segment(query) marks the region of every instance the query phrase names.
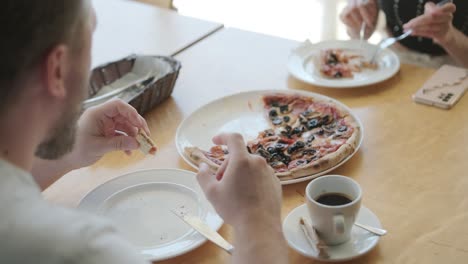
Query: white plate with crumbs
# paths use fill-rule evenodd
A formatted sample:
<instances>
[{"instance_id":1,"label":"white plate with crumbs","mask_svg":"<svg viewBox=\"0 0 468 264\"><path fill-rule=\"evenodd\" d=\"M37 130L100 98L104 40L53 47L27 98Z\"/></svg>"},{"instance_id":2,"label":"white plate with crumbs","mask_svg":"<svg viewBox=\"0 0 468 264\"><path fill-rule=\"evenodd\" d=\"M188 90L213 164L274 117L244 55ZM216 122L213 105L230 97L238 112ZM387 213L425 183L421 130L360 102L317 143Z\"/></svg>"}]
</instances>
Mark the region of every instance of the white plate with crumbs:
<instances>
[{"instance_id":1,"label":"white plate with crumbs","mask_svg":"<svg viewBox=\"0 0 468 264\"><path fill-rule=\"evenodd\" d=\"M196 175L192 172L174 169L151 169L134 172L118 177L99 186L86 195L79 204L79 208L105 217L111 220L126 239L139 249L146 259L153 261L158 261L181 255L196 248L205 242L205 238L192 228L187 225L170 211L174 210L182 214L187 213L197 216L203 220L214 230L218 230L223 222L204 195L196 180Z\"/></svg>"}]
</instances>

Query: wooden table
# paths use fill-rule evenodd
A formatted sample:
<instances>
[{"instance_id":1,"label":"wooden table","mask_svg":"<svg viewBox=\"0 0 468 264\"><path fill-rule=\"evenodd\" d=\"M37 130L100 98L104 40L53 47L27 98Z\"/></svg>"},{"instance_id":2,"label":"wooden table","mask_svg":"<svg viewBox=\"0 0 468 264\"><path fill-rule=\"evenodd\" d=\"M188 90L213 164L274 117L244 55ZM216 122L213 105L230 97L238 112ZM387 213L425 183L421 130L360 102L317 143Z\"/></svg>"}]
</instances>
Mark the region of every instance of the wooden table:
<instances>
[{"instance_id":1,"label":"wooden table","mask_svg":"<svg viewBox=\"0 0 468 264\"><path fill-rule=\"evenodd\" d=\"M204 104L221 96L237 92L258 89L293 89L317 92L337 99L348 105L361 120L364 126L364 142L357 154L345 164L331 173L350 176L361 184L364 193L363 204L377 214L389 234L381 239L377 247L367 255L348 263L465 263L468 258L468 199L465 194L468 189L468 114L468 98L463 98L453 109L448 111L412 103L411 96L435 70L406 65L402 65L400 72L388 81L359 89L329 89L316 87L302 83L289 76L285 65L290 49L296 46L296 42L233 29L223 29L175 57L182 62L183 67L172 97L145 116L160 150L156 158L144 157L137 152L130 158L121 153L112 153L106 156L94 166L69 173L43 193L49 201L69 206L75 206L81 197L98 185L121 174L141 168L172 168L191 169L178 155L175 147L174 136L178 124L193 111ZM176 258L161 262L165 264L188 263L228 263L230 256L210 243L206 243L198 249ZM283 187L283 218L294 208L304 203L304 190L307 182ZM296 253L290 249L290 263L317 263ZM223 236L232 241L232 228L223 225L220 232Z\"/></svg>"},{"instance_id":2,"label":"wooden table","mask_svg":"<svg viewBox=\"0 0 468 264\"><path fill-rule=\"evenodd\" d=\"M125 0L93 0L93 4L97 14L98 26L94 35L92 55L93 55L92 65L95 66L127 56L133 53L152 55L162 55L169 56L174 55L207 36L222 28L222 24L211 22L189 17L182 16L171 10L133 1Z\"/></svg>"}]
</instances>

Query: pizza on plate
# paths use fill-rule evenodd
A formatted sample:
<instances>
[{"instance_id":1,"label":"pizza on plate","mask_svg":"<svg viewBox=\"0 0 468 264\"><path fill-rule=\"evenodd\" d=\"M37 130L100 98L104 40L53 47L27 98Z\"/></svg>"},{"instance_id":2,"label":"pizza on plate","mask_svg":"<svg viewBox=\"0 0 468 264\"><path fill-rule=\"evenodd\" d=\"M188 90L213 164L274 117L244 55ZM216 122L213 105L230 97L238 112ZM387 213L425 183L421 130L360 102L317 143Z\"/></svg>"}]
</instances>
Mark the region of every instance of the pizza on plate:
<instances>
[{"instance_id":1,"label":"pizza on plate","mask_svg":"<svg viewBox=\"0 0 468 264\"><path fill-rule=\"evenodd\" d=\"M264 115L269 123L269 128L259 132L256 138L247 142L247 148L250 153L263 157L274 170L276 175L282 180L288 180L316 174L333 167L352 154L358 146L361 135L361 129L359 124L349 112L330 100L319 99L306 96L277 93L263 96L262 100ZM212 170L216 171L222 164L229 154L228 150L222 146L215 146L208 150L203 150L197 147L185 147L185 154L193 162L198 165L203 162L209 165Z\"/></svg>"},{"instance_id":2,"label":"pizza on plate","mask_svg":"<svg viewBox=\"0 0 468 264\"><path fill-rule=\"evenodd\" d=\"M365 68L374 70L377 69L378 65L365 60L364 57L357 52L353 52L352 50L334 49L327 49L321 51L320 56L320 72L324 77L334 79L349 78L353 78L355 72L360 72Z\"/></svg>"}]
</instances>

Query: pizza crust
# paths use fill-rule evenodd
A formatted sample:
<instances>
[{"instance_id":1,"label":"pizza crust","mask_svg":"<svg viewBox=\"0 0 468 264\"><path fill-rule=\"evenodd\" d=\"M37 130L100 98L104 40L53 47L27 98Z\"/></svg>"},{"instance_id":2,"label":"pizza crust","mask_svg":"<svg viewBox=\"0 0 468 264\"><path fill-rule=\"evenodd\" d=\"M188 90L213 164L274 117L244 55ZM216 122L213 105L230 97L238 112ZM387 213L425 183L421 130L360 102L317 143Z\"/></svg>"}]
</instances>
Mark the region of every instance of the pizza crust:
<instances>
[{"instance_id":1,"label":"pizza crust","mask_svg":"<svg viewBox=\"0 0 468 264\"><path fill-rule=\"evenodd\" d=\"M151 154L151 155L155 155L157 150L157 148L155 144L151 139L151 138L147 136L145 132L141 129L139 129L137 135L136 134L136 139L139 144L139 147L142 152L146 155Z\"/></svg>"},{"instance_id":2,"label":"pizza crust","mask_svg":"<svg viewBox=\"0 0 468 264\"><path fill-rule=\"evenodd\" d=\"M212 161L206 157L205 152L201 149L197 147L185 147L184 150L185 156L187 157L199 168L201 163L204 163L208 165L211 171L216 172L217 172L220 166Z\"/></svg>"}]
</instances>

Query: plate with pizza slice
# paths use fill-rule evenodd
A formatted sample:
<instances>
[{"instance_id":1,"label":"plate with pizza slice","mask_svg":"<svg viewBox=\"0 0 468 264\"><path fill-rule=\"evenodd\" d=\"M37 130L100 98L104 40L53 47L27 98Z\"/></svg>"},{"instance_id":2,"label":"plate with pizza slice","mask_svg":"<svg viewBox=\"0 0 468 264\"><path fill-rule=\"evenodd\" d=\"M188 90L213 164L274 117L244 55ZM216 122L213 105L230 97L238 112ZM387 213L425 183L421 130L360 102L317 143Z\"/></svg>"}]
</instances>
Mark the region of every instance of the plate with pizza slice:
<instances>
[{"instance_id":1,"label":"plate with pizza slice","mask_svg":"<svg viewBox=\"0 0 468 264\"><path fill-rule=\"evenodd\" d=\"M370 85L384 81L390 78L396 74L400 67L400 62L398 57L393 51L386 49L379 53L373 64L370 60L378 46L366 42L362 42L355 40L341 41L335 40L333 41L326 41L313 44L308 41L305 42L291 52L287 64L289 72L298 79L310 84L330 88L355 88Z\"/></svg>"},{"instance_id":2,"label":"plate with pizza slice","mask_svg":"<svg viewBox=\"0 0 468 264\"><path fill-rule=\"evenodd\" d=\"M251 154L263 157L272 168L282 184L289 184L308 180L324 174L338 167L351 158L357 151L362 143L363 135L363 129L360 121L346 105L332 98L311 92L287 90L264 90L238 93L216 100L201 107L184 120L180 125L176 134L176 144L179 154L187 163L196 168L204 161L215 172L229 155L228 149L224 146L215 146L212 142L213 136L224 132L231 133L236 132L242 134L246 142L246 148Z\"/></svg>"}]
</instances>

